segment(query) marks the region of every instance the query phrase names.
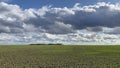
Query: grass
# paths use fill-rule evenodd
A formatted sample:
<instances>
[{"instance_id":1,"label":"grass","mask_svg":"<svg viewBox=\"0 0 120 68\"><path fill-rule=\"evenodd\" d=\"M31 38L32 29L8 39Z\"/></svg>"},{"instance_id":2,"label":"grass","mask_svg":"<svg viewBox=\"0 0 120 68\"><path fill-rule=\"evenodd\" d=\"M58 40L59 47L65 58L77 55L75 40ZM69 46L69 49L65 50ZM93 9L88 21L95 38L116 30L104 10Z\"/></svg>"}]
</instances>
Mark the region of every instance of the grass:
<instances>
[{"instance_id":1,"label":"grass","mask_svg":"<svg viewBox=\"0 0 120 68\"><path fill-rule=\"evenodd\" d=\"M0 68L120 68L120 46L69 46L47 45L33 45L31 46L0 46Z\"/></svg>"}]
</instances>

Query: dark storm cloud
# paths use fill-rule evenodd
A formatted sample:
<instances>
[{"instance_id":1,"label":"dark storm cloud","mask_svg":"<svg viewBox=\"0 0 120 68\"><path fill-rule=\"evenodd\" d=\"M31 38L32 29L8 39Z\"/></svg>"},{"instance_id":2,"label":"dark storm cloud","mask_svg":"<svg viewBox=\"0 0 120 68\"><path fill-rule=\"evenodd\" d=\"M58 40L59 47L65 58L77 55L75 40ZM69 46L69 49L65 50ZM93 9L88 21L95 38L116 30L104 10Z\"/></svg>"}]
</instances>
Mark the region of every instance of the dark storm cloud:
<instances>
[{"instance_id":1,"label":"dark storm cloud","mask_svg":"<svg viewBox=\"0 0 120 68\"><path fill-rule=\"evenodd\" d=\"M84 29L88 27L96 27L100 26L107 27L113 27L120 26L120 18L119 20L120 16L120 10L112 9L111 10L111 6L109 6L103 5L105 6L100 6L97 8L94 6L93 8L95 11L88 12L84 10L86 9L78 11L75 11L75 15L73 15L63 18L63 21L68 24L68 23L72 25L74 28L79 29ZM90 8L89 6L88 9Z\"/></svg>"}]
</instances>

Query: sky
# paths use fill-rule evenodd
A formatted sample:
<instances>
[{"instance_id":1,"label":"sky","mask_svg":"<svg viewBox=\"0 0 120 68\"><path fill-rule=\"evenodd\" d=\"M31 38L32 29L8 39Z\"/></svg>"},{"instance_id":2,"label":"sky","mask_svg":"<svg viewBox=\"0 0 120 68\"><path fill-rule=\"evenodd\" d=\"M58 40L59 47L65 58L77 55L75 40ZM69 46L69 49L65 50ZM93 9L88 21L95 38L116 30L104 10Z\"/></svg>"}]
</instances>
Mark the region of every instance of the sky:
<instances>
[{"instance_id":1,"label":"sky","mask_svg":"<svg viewBox=\"0 0 120 68\"><path fill-rule=\"evenodd\" d=\"M40 43L44 44L51 43L73 44L83 45L86 44L99 44L103 45L106 44L111 45L116 44L120 44L120 1L118 0L88 0L62 0L36 0L32 1L28 0L0 0L0 44L29 44Z\"/></svg>"},{"instance_id":2,"label":"sky","mask_svg":"<svg viewBox=\"0 0 120 68\"><path fill-rule=\"evenodd\" d=\"M120 1L118 0L73 0L75 1L71 0L43 0L45 1L41 0L31 0L33 1L27 0L3 0L1 1L9 2L11 4L16 4L25 9L30 8L38 8L38 9L43 6L48 5L46 6L51 5L55 7L73 7L74 4L79 3L83 6L85 5L89 5L94 4L98 2L108 2L115 3Z\"/></svg>"}]
</instances>

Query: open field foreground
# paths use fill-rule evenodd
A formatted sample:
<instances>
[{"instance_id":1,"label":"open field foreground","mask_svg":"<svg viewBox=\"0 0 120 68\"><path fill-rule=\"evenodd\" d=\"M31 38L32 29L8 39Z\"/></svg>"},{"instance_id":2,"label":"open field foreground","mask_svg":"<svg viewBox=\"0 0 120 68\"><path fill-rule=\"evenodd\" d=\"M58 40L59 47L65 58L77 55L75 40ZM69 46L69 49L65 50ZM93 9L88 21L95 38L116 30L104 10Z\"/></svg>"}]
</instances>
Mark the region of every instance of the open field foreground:
<instances>
[{"instance_id":1,"label":"open field foreground","mask_svg":"<svg viewBox=\"0 0 120 68\"><path fill-rule=\"evenodd\" d=\"M120 46L70 46L46 45L32 45L30 46L0 46L0 68L120 68Z\"/></svg>"}]
</instances>

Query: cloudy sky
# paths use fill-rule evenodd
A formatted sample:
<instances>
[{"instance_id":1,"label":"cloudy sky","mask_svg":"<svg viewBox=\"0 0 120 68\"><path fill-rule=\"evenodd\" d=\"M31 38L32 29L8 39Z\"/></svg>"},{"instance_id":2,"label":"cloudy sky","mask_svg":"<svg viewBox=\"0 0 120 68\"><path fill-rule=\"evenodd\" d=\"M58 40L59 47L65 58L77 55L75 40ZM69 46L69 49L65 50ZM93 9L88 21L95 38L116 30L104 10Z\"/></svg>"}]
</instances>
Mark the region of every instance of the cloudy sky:
<instances>
[{"instance_id":1,"label":"cloudy sky","mask_svg":"<svg viewBox=\"0 0 120 68\"><path fill-rule=\"evenodd\" d=\"M120 4L119 0L73 0L33 0L35 1L31 0L0 0L0 44L11 44L40 43L54 43L73 44L120 44Z\"/></svg>"}]
</instances>

